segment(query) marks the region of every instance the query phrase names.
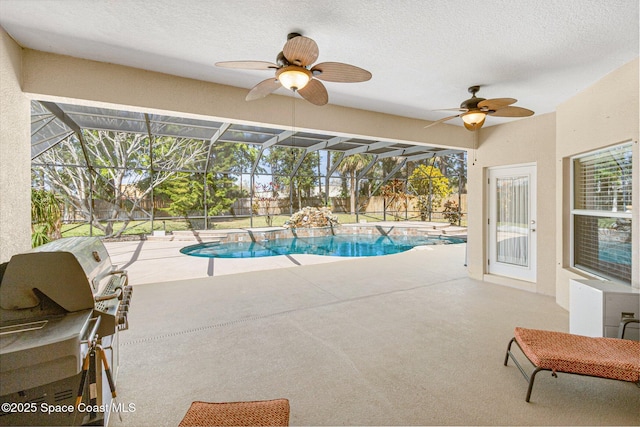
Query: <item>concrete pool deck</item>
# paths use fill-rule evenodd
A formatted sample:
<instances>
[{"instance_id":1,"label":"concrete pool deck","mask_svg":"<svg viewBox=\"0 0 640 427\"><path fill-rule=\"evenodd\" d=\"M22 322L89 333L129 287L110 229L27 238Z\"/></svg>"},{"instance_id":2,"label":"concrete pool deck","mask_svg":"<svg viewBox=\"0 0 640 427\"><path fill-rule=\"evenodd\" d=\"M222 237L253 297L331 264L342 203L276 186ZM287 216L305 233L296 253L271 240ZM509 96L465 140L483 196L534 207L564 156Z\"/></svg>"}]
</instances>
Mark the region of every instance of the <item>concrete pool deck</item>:
<instances>
[{"instance_id":1,"label":"concrete pool deck","mask_svg":"<svg viewBox=\"0 0 640 427\"><path fill-rule=\"evenodd\" d=\"M311 255L295 255L237 259L207 258L190 256L180 253L180 249L194 243L182 241L142 241L105 242L112 261L118 268L127 270L130 282L135 285L140 284L209 277L299 266L343 261L348 258Z\"/></svg>"},{"instance_id":2,"label":"concrete pool deck","mask_svg":"<svg viewBox=\"0 0 640 427\"><path fill-rule=\"evenodd\" d=\"M193 400L212 402L288 398L291 405L291 425L640 425L640 394L634 384L572 375L538 376L531 403L525 403L526 383L515 366L503 367L504 353L515 326L568 331L568 313L555 303L555 298L470 279L464 266L465 245L438 245L381 257L328 259L320 256L271 257L260 259L215 260L211 268L207 260L178 253L185 242L107 242L113 260L129 270L134 289L129 316L130 329L120 332L120 363L117 382L119 403L135 405L135 412L122 413L123 423L112 416L110 426L176 426Z\"/></svg>"}]
</instances>

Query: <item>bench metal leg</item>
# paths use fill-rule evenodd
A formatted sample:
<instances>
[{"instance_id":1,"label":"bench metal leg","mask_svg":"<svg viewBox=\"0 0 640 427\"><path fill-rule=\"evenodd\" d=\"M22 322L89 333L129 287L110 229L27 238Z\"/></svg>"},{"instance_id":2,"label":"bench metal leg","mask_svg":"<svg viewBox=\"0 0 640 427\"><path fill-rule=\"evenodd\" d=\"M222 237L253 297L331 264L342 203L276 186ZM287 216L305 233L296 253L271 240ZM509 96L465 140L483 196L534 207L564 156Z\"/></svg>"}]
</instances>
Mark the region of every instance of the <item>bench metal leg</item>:
<instances>
[{"instance_id":1,"label":"bench metal leg","mask_svg":"<svg viewBox=\"0 0 640 427\"><path fill-rule=\"evenodd\" d=\"M540 368L536 368L532 373L529 382L526 398L526 402L529 402L535 378L535 375L540 371L546 369Z\"/></svg>"},{"instance_id":2,"label":"bench metal leg","mask_svg":"<svg viewBox=\"0 0 640 427\"><path fill-rule=\"evenodd\" d=\"M504 364L504 366L507 366L509 357L511 353L510 351L512 343L515 341L515 338L512 338L509 343L505 357Z\"/></svg>"},{"instance_id":3,"label":"bench metal leg","mask_svg":"<svg viewBox=\"0 0 640 427\"><path fill-rule=\"evenodd\" d=\"M511 347L514 342L520 347L515 338L512 338L508 345L507 351L505 356L504 365L507 366L509 358L511 358L516 366L519 370L528 383L528 388L526 398L526 402L529 402L536 374L540 371L549 369L537 367L532 373L531 376L527 374L524 369L517 360L511 351ZM555 378L557 376L554 371L552 374Z\"/></svg>"}]
</instances>

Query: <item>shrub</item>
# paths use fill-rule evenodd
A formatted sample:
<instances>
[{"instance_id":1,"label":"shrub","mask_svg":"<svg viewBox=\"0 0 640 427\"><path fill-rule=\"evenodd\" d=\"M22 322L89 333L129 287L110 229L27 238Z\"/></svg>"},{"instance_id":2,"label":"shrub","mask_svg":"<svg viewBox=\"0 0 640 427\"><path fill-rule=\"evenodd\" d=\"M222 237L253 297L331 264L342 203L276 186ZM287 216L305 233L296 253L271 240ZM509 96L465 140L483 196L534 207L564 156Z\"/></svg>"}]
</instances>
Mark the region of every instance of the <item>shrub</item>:
<instances>
[{"instance_id":1,"label":"shrub","mask_svg":"<svg viewBox=\"0 0 640 427\"><path fill-rule=\"evenodd\" d=\"M463 215L460 211L458 204L455 201L449 200L444 203L443 215L445 219L449 221L451 225L458 223L461 219Z\"/></svg>"}]
</instances>

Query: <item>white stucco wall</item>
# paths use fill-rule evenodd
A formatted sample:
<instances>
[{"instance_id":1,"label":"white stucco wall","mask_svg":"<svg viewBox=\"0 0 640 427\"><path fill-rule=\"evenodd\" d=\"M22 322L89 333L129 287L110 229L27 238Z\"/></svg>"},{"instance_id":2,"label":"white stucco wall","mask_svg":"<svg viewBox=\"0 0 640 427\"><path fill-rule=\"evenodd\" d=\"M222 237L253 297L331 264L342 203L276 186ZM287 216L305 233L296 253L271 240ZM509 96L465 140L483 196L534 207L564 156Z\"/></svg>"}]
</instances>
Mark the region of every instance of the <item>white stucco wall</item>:
<instances>
[{"instance_id":1,"label":"white stucco wall","mask_svg":"<svg viewBox=\"0 0 640 427\"><path fill-rule=\"evenodd\" d=\"M479 133L478 150L475 162L470 155L469 166L469 193L468 197L469 211L475 214L469 218L469 273L473 277L548 295L555 295L555 278L552 266L555 260L554 247L556 229L555 222L555 164L554 160L556 115L551 113L514 121L504 124L481 129ZM487 275L487 229L488 169L492 167L535 163L537 171L537 211L533 215L537 222L537 266L536 273L537 279L535 283Z\"/></svg>"},{"instance_id":2,"label":"white stucco wall","mask_svg":"<svg viewBox=\"0 0 640 427\"><path fill-rule=\"evenodd\" d=\"M634 241L632 257L636 261L640 259L638 230L640 205L640 157L638 148L640 115L639 102L639 60L636 59L604 77L596 83L557 107L556 154L556 201L557 205L556 216L557 229L556 240L556 300L562 307L569 308L569 280L573 278L592 278L586 274L570 268L569 220L570 176L570 157L579 154L631 140L635 141L634 151L633 228ZM632 281L633 287L640 287L640 268L634 268Z\"/></svg>"},{"instance_id":3,"label":"white stucco wall","mask_svg":"<svg viewBox=\"0 0 640 427\"><path fill-rule=\"evenodd\" d=\"M469 274L474 278L493 281L507 285L555 296L558 305L569 309L569 279L589 276L570 268L569 219L570 176L569 157L629 140L639 141L639 64L637 59L603 78L590 87L559 106L555 114L537 116L494 127L484 128L479 132L477 160L469 163L469 211L475 214L469 218ZM538 255L537 281L534 285L509 279L486 276L487 242L487 190L486 181L488 167L535 162L537 166L537 205ZM640 193L639 150L636 142L634 154L634 187L633 216L634 230L633 259L640 259L638 236ZM633 286L639 287L640 273L636 267L633 273Z\"/></svg>"},{"instance_id":4,"label":"white stucco wall","mask_svg":"<svg viewBox=\"0 0 640 427\"><path fill-rule=\"evenodd\" d=\"M0 262L8 261L13 254L30 249L30 225L31 221L30 198L30 105L29 100L23 93L21 89L22 63L22 49L0 27Z\"/></svg>"}]
</instances>

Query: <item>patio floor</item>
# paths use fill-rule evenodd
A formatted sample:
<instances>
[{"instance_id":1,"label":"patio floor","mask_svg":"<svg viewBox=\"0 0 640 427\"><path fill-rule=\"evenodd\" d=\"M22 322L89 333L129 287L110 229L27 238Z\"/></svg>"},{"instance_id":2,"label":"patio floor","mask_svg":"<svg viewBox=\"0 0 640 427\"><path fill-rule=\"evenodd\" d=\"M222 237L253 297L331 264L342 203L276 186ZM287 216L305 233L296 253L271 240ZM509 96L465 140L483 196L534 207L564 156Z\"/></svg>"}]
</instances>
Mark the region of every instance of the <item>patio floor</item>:
<instances>
[{"instance_id":1,"label":"patio floor","mask_svg":"<svg viewBox=\"0 0 640 427\"><path fill-rule=\"evenodd\" d=\"M291 405L291 425L639 425L640 390L634 384L561 374L556 379L542 374L537 377L530 404L525 402L526 383L515 366L503 367L504 353L515 326L568 331L568 315L553 298L469 279L464 265L465 244L424 247L396 255L354 259L302 256L210 261L179 254L183 242L122 242L106 244L114 263L126 268L135 287L129 317L130 329L120 334L120 366L117 385L119 403L134 404L136 411L122 414L122 424L113 416L110 426L176 426L193 400L229 401L289 398Z\"/></svg>"}]
</instances>

